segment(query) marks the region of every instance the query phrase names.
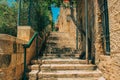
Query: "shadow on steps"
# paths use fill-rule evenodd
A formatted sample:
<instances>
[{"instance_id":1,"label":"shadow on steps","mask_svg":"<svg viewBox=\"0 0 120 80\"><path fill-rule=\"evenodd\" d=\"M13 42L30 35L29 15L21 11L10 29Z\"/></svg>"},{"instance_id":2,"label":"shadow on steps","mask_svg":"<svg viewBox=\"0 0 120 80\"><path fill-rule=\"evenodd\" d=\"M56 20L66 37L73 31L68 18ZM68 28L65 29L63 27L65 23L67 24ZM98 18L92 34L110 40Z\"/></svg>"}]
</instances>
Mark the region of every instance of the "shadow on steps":
<instances>
[{"instance_id":1,"label":"shadow on steps","mask_svg":"<svg viewBox=\"0 0 120 80\"><path fill-rule=\"evenodd\" d=\"M92 64L95 64L95 57L90 55L92 54L90 53L88 53L88 59L91 60L92 60ZM79 57L79 59L86 59L86 52L85 51L81 52L81 53Z\"/></svg>"}]
</instances>

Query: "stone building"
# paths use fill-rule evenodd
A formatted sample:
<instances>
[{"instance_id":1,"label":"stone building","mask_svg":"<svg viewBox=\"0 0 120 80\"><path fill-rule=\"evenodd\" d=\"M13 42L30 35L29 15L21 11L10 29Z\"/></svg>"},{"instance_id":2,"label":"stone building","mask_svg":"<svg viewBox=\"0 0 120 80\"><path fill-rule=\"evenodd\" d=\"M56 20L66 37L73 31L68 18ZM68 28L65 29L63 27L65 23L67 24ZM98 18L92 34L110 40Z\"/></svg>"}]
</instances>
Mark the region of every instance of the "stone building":
<instances>
[{"instance_id":1,"label":"stone building","mask_svg":"<svg viewBox=\"0 0 120 80\"><path fill-rule=\"evenodd\" d=\"M84 50L86 53L86 41L85 43L86 37L86 33L88 37L88 54L92 54L91 55L90 57L94 59L95 57L95 63L103 73L105 78L108 80L119 80L120 78L120 71L119 73L120 67L120 51L119 47L120 43L119 41L120 39L119 35L120 29L119 31L120 25L120 10L119 6L120 4L120 0L77 0L77 17L78 27L81 34L81 43L80 45L82 46L81 49L84 53ZM88 29L87 33L86 31L86 24L88 28ZM85 5L86 3L87 5L87 6ZM87 16L87 21L86 19Z\"/></svg>"},{"instance_id":2,"label":"stone building","mask_svg":"<svg viewBox=\"0 0 120 80\"><path fill-rule=\"evenodd\" d=\"M102 71L103 75L103 77L107 80L120 80L120 40L119 42L120 38L119 36L120 32L120 10L119 6L120 4L120 0L74 0L78 4L72 4L75 2L68 2L73 0L66 0L65 1L65 5L61 7L59 18L57 24L59 26L59 30L60 31L51 33L51 35L48 39L47 44L48 45L46 49L45 55L40 59L31 60L35 56L37 43L36 43L34 39L33 43L30 48L28 48L26 57L27 67L29 69L31 69L31 71L28 76L29 76L29 80L59 80L72 80L94 80L92 79L97 80L100 78L94 79L96 75L101 78L101 73L97 72L93 69L97 66ZM30 40L34 33L33 29L32 29L28 26L21 26L23 27L18 27L18 32L17 37L15 37L8 35L4 34L0 34L0 80L18 80L23 77L24 63L24 50L22 45L27 43ZM81 59L71 59L71 55L75 56L75 54L77 50L78 50L77 54L80 58L85 59L80 65ZM91 59L94 64L86 64L87 59ZM40 37L37 44L42 44L42 41ZM72 74L68 71L70 70L76 70ZM52 59L52 58L56 58L56 55L58 59L57 59L49 60L49 57ZM83 73L85 71L89 70L90 67L90 72L86 73L88 72ZM67 57L64 55L68 55L68 59L62 59ZM66 70L66 72L63 71L55 71L61 69L59 70ZM48 34L45 34L44 39ZM92 66L92 74L91 71L91 65ZM59 79L59 77L63 78L65 79ZM37 46L41 48L41 45ZM85 53L89 55L87 57ZM48 58L48 60L44 60L44 59ZM90 79L90 76L94 78ZM60 58L59 60L60 56L62 56L61 59ZM82 76L81 77L81 73L82 71ZM59 54L57 53L61 53L61 55ZM83 65L81 68L81 64ZM78 76L78 79L74 79L77 78ZM53 41L56 40L58 41ZM51 45L50 43L51 40ZM47 64L49 63L50 65ZM47 73L49 72L50 74ZM93 74L94 71L95 73Z\"/></svg>"}]
</instances>

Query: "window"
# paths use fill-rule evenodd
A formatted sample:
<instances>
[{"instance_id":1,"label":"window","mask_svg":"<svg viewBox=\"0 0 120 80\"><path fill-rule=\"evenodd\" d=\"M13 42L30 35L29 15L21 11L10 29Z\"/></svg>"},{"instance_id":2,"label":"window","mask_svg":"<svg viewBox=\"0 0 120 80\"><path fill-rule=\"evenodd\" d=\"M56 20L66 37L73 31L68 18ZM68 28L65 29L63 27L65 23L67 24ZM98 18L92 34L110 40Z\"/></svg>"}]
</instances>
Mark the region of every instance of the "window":
<instances>
[{"instance_id":1,"label":"window","mask_svg":"<svg viewBox=\"0 0 120 80\"><path fill-rule=\"evenodd\" d=\"M109 55L110 53L110 39L109 34L110 36L109 31L109 22L108 11L108 7L107 0L99 0L99 4L102 4L100 5L101 15L102 20L103 34L103 42L104 40L103 44L106 54Z\"/></svg>"}]
</instances>

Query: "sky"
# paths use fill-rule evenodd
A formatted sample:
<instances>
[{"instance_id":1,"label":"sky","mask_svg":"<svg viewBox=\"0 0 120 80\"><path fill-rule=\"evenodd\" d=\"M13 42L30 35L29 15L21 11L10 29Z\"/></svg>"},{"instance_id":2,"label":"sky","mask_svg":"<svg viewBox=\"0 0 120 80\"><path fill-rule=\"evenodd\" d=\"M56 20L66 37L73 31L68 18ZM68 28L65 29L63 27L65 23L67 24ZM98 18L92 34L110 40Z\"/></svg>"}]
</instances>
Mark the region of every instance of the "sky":
<instances>
[{"instance_id":1,"label":"sky","mask_svg":"<svg viewBox=\"0 0 120 80\"><path fill-rule=\"evenodd\" d=\"M56 7L52 7L51 11L52 9L52 14L54 23L56 23L60 12L60 8Z\"/></svg>"},{"instance_id":2,"label":"sky","mask_svg":"<svg viewBox=\"0 0 120 80\"><path fill-rule=\"evenodd\" d=\"M52 14L53 19L54 23L56 23L59 15L60 9L61 8L55 7L53 6L55 5L51 6ZM11 7L12 3L12 2L16 1L14 0L8 0L8 3Z\"/></svg>"},{"instance_id":3,"label":"sky","mask_svg":"<svg viewBox=\"0 0 120 80\"><path fill-rule=\"evenodd\" d=\"M8 1L8 5L10 5L11 7L12 3L12 2L16 1L14 0L6 0Z\"/></svg>"}]
</instances>

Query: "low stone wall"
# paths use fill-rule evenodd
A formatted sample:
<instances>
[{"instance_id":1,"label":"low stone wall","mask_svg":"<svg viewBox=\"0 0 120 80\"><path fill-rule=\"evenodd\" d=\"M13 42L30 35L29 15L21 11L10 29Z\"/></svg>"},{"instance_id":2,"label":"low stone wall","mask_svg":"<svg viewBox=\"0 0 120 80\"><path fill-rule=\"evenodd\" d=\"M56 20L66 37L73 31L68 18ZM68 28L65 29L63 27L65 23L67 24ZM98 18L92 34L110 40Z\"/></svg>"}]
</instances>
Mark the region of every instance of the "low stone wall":
<instances>
[{"instance_id":1,"label":"low stone wall","mask_svg":"<svg viewBox=\"0 0 120 80\"><path fill-rule=\"evenodd\" d=\"M23 69L24 61L24 50L22 44L23 44L27 43L34 33L34 32L30 27L26 27L26 26L24 27L20 27L18 30L19 34L18 32L19 36L18 37L14 37L6 34L0 34L0 80L19 80L22 76L22 75L24 68ZM26 58L27 62L28 65L31 59L35 54L35 40L29 49L27 49L27 57L26 55L27 59ZM27 31L27 32L24 31L28 30ZM21 37L24 36L24 38Z\"/></svg>"}]
</instances>

